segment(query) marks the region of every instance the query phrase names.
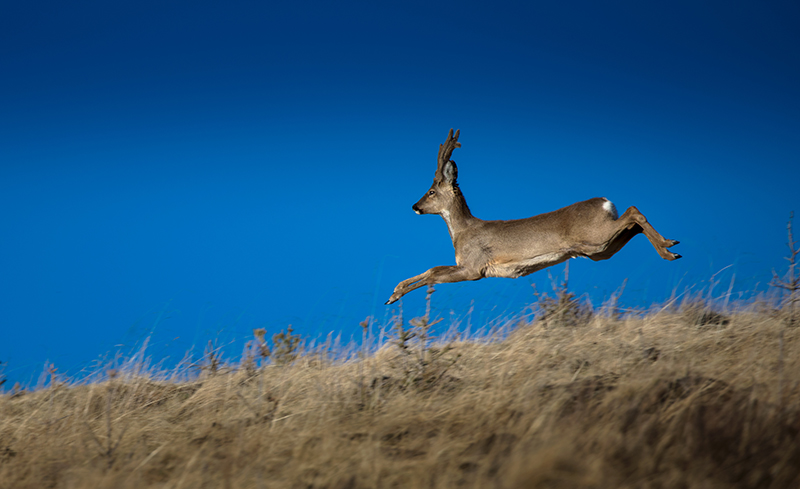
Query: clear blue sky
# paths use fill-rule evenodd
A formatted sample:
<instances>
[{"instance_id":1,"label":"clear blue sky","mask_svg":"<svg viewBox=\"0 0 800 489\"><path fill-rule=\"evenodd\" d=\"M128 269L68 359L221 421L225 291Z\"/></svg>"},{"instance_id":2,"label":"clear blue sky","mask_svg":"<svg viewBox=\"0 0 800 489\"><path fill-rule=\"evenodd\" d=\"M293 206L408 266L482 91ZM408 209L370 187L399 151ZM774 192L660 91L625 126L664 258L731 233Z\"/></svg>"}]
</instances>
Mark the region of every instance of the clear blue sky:
<instances>
[{"instance_id":1,"label":"clear blue sky","mask_svg":"<svg viewBox=\"0 0 800 489\"><path fill-rule=\"evenodd\" d=\"M461 187L475 216L485 219L522 218L596 196L607 196L621 210L635 204L664 236L680 240L681 261L665 262L641 235L608 262L571 261L572 288L599 302L628 278L623 301L637 307L666 299L672 291L703 287L714 274L737 291L763 290L773 268L785 267L785 225L790 210L800 211L800 9L795 1L560 2L290 2L6 2L0 9L0 200L3 218L0 242L0 357L10 381L35 382L47 359L70 375L109 352L130 350L152 332L151 356L173 359L215 337L237 349L255 327L266 327L270 335L291 324L303 335L361 336L357 323L370 315L383 325L396 309L382 305L397 282L435 266L455 263L445 223L436 216L416 216L410 208L431 184L438 146L451 127L460 128L463 147L455 152ZM462 317L474 303L473 325L520 311L532 300L531 284L547 289L547 274L541 272L518 280L496 279L439 286L433 300L437 315ZM424 289L404 299L406 315L422 314Z\"/></svg>"}]
</instances>

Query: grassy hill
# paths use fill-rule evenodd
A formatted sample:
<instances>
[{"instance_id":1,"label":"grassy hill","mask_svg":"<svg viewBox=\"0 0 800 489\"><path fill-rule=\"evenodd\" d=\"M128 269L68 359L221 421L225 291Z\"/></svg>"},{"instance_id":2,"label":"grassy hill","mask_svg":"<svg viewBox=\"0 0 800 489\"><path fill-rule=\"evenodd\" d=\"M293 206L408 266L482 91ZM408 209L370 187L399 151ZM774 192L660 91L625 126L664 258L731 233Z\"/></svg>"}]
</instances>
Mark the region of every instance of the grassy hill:
<instances>
[{"instance_id":1,"label":"grassy hill","mask_svg":"<svg viewBox=\"0 0 800 489\"><path fill-rule=\"evenodd\" d=\"M160 373L131 367L98 373L103 377L81 385L60 382L55 371L50 386L33 392L17 391L0 396L0 487L5 488L217 488L653 488L800 487L800 330L788 310L752 302L712 312L702 301L672 305L622 317L612 308L591 312L567 294L540 302L538 318L467 340L431 340L431 317L418 318L396 330L393 338L375 351L358 352L349 359L337 359L324 347L303 350L290 331L268 343L260 331L249 347L251 353L234 366L223 362L211 351L195 376L166 378Z\"/></svg>"}]
</instances>

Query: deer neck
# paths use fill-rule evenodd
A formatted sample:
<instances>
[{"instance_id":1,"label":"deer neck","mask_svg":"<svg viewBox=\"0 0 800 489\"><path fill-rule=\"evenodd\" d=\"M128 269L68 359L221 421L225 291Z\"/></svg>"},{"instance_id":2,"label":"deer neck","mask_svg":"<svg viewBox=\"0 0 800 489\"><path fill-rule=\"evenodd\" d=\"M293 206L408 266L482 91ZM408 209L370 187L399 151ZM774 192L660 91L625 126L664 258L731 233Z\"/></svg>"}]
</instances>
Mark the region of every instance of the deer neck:
<instances>
[{"instance_id":1,"label":"deer neck","mask_svg":"<svg viewBox=\"0 0 800 489\"><path fill-rule=\"evenodd\" d=\"M476 219L472 215L462 194L459 192L456 196L454 204L447 209L443 210L440 214L446 223L452 240L455 244L455 237L462 231L471 225Z\"/></svg>"}]
</instances>

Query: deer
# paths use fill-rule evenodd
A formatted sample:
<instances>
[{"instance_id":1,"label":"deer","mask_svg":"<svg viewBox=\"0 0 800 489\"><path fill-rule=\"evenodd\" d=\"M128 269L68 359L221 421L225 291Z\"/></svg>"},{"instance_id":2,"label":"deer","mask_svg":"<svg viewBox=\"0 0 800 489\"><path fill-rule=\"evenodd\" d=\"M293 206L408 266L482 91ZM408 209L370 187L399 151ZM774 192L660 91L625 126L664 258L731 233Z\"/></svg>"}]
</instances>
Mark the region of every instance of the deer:
<instances>
[{"instance_id":1,"label":"deer","mask_svg":"<svg viewBox=\"0 0 800 489\"><path fill-rule=\"evenodd\" d=\"M447 226L455 252L456 266L436 266L420 274L402 281L397 285L386 304L392 304L411 291L427 285L479 280L488 277L518 278L561 263L571 258L584 257L597 261L609 259L635 236L643 233L663 259L673 261L682 256L667 250L680 242L661 236L637 208L631 206L619 217L614 203L602 196L575 203L554 211L523 219L484 221L473 216L458 185L458 169L455 162L450 159L454 149L462 147L458 139L461 131L451 129L445 142L439 146L437 167L432 186L412 208L417 214L438 214L443 218Z\"/></svg>"}]
</instances>

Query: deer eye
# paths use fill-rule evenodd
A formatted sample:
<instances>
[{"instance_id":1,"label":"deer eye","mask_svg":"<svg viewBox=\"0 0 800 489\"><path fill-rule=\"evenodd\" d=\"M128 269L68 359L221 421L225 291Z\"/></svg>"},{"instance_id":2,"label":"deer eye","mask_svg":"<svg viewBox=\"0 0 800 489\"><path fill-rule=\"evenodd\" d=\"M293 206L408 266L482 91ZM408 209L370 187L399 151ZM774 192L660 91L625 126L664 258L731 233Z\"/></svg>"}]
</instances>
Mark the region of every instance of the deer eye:
<instances>
[{"instance_id":1,"label":"deer eye","mask_svg":"<svg viewBox=\"0 0 800 489\"><path fill-rule=\"evenodd\" d=\"M435 190L430 190L428 194L430 195L434 195L436 193Z\"/></svg>"}]
</instances>

